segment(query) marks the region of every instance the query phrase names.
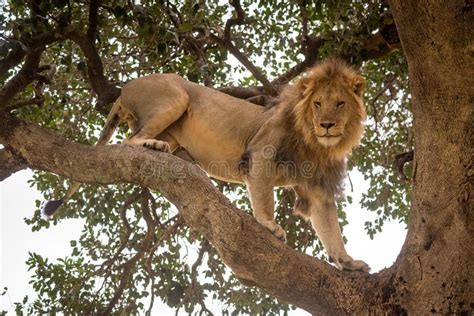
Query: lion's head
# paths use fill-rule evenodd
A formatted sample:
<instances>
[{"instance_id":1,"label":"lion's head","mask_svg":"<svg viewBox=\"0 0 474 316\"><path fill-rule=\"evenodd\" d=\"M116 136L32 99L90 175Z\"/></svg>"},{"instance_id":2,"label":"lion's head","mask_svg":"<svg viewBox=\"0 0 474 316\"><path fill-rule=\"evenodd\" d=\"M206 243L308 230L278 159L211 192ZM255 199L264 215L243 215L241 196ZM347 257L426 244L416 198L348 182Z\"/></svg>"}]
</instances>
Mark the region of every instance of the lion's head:
<instances>
[{"instance_id":1,"label":"lion's head","mask_svg":"<svg viewBox=\"0 0 474 316\"><path fill-rule=\"evenodd\" d=\"M359 142L363 132L363 125L366 115L362 97L365 86L365 80L343 61L336 59L330 59L316 66L283 93L281 98L291 112L295 126L303 135L305 143L309 146L324 147L336 158L340 159L346 156ZM285 98L293 99L286 102Z\"/></svg>"}]
</instances>

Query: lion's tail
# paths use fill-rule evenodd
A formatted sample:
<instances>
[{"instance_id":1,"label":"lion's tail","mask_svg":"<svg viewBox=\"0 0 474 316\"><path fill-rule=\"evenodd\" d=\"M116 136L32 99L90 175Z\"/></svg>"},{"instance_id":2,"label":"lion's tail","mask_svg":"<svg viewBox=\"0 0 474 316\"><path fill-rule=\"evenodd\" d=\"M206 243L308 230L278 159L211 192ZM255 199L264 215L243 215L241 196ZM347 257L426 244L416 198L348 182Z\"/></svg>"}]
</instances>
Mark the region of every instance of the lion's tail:
<instances>
[{"instance_id":1,"label":"lion's tail","mask_svg":"<svg viewBox=\"0 0 474 316\"><path fill-rule=\"evenodd\" d=\"M119 117L118 112L121 106L121 101L120 96L114 104L111 110L108 115L104 126L102 130L98 140L95 146L105 145L111 138L120 121ZM77 182L72 182L71 186L70 186L65 194L61 199L57 200L50 200L45 204L43 208L42 213L48 217L53 216L57 209L73 195L79 188L81 184Z\"/></svg>"}]
</instances>

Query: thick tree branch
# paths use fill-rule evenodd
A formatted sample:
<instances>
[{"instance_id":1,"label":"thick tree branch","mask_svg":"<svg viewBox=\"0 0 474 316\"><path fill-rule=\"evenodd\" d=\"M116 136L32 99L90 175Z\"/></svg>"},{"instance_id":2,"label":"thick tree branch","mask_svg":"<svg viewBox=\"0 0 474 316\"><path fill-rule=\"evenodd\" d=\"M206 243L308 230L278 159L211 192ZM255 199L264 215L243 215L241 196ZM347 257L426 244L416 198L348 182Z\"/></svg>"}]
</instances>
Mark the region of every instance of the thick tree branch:
<instances>
[{"instance_id":1,"label":"thick tree branch","mask_svg":"<svg viewBox=\"0 0 474 316\"><path fill-rule=\"evenodd\" d=\"M115 145L96 147L86 146L71 142L46 130L21 121L4 112L0 112L0 122L4 128L0 129L0 143L7 144L20 154L28 164L35 168L55 173L81 182L106 184L120 182L135 183L158 191L178 208L186 223L193 229L201 233L215 247L222 259L240 279L247 280L266 290L276 297L314 313L333 314L352 314L363 311L369 302L374 300L367 289L376 286L377 276L354 272L341 272L326 263L294 250L274 237L270 232L257 223L253 217L235 208L212 184L206 175L197 167L174 156L146 149L122 145Z\"/></svg>"}]
</instances>

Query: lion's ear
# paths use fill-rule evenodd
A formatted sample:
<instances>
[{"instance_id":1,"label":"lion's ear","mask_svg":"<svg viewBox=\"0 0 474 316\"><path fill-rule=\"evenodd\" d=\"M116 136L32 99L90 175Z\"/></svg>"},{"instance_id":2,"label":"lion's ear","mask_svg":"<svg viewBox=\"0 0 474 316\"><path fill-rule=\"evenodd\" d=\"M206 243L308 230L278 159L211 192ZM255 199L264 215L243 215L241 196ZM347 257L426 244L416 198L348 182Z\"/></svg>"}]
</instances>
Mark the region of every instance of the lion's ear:
<instances>
[{"instance_id":1,"label":"lion's ear","mask_svg":"<svg viewBox=\"0 0 474 316\"><path fill-rule=\"evenodd\" d=\"M309 91L313 80L311 78L307 77L304 77L299 80L298 79L297 85L302 95L306 95Z\"/></svg>"},{"instance_id":2,"label":"lion's ear","mask_svg":"<svg viewBox=\"0 0 474 316\"><path fill-rule=\"evenodd\" d=\"M352 83L351 85L354 92L356 94L361 97L365 89L366 83L365 79L361 76L358 75L353 78Z\"/></svg>"}]
</instances>

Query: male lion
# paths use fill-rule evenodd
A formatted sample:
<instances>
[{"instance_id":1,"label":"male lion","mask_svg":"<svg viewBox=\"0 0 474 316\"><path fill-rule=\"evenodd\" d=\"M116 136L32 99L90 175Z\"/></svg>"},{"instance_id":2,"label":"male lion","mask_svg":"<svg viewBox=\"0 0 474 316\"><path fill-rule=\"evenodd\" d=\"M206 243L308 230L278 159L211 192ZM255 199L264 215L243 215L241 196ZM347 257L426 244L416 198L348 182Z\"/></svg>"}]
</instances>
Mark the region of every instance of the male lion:
<instances>
[{"instance_id":1,"label":"male lion","mask_svg":"<svg viewBox=\"0 0 474 316\"><path fill-rule=\"evenodd\" d=\"M155 74L133 80L124 86L108 117L98 144L105 144L111 137L120 120L127 122L133 134L123 143L172 152L180 146L212 177L225 181L246 183L255 219L277 237L285 241L285 232L274 220L274 187L284 186L293 188L297 196L295 212L310 220L332 261L340 269L369 271L368 265L362 261L353 259L346 253L338 221L335 199L340 194L347 156L358 143L362 135L365 112L362 96L365 85L364 79L342 61L330 59L311 69L306 76L284 89L277 105L269 109L247 102L185 80L176 74ZM78 188L75 183L62 200L53 201L44 210L50 214Z\"/></svg>"}]
</instances>

